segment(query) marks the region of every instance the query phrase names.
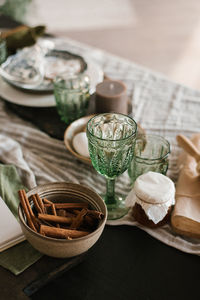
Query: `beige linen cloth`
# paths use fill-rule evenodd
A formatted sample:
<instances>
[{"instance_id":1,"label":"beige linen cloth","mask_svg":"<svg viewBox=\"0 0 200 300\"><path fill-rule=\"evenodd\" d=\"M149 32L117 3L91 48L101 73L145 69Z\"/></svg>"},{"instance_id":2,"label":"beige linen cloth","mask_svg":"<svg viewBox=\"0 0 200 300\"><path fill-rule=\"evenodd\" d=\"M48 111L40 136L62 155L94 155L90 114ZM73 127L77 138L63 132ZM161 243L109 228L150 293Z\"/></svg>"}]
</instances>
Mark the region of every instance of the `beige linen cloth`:
<instances>
[{"instance_id":1,"label":"beige linen cloth","mask_svg":"<svg viewBox=\"0 0 200 300\"><path fill-rule=\"evenodd\" d=\"M185 153L179 156L179 164L181 169L176 188L176 203L175 208L172 215L171 222L173 227L175 231L181 234L185 235L189 237L200 238L200 175L196 169L197 163L195 159L191 156ZM193 135L191 140L196 147L200 150L200 134L195 134L197 135Z\"/></svg>"},{"instance_id":2,"label":"beige linen cloth","mask_svg":"<svg viewBox=\"0 0 200 300\"><path fill-rule=\"evenodd\" d=\"M181 133L189 137L194 133L200 132L200 124L199 120L200 110L200 92L195 91L170 81L161 75L139 66L133 63L102 51L74 41L69 39L63 40L55 40L56 48L73 52L83 56L87 59L101 66L106 75L111 78L124 81L127 86L127 92L132 102L132 117L150 134L156 134L161 135L168 139L171 145L171 151L168 175L175 183L178 179L179 171L177 164L177 157L181 151L176 142L176 135ZM105 178L97 173L92 166L87 165L77 160L71 153L67 151L63 141L52 138L28 122L17 116L8 109L4 101L0 99L0 132L4 137L4 142L0 144L0 149L5 148L10 142L6 140L6 137L18 143L20 147L24 161L27 163L29 170L25 169L20 174L25 177L23 181L29 178L29 188L35 185L40 185L48 182L63 181L78 183L89 187L100 193L105 192ZM200 241L192 238L187 238L175 233L169 225L154 230L146 228L136 223L129 214L120 220L106 222L110 225L127 225L139 227L155 238L168 245L185 252L200 255ZM129 179L127 172L117 178L116 183L116 192L123 194L124 196L128 195L131 188ZM17 165L17 161L11 163Z\"/></svg>"}]
</instances>

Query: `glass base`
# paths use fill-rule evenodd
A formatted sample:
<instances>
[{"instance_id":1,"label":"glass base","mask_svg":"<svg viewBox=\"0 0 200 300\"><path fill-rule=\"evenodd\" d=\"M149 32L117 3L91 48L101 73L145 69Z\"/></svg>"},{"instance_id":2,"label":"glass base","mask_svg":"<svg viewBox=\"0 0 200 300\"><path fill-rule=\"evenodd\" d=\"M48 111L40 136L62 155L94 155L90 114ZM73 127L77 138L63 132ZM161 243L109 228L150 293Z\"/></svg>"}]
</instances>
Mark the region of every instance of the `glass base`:
<instances>
[{"instance_id":1,"label":"glass base","mask_svg":"<svg viewBox=\"0 0 200 300\"><path fill-rule=\"evenodd\" d=\"M112 204L110 204L106 203L105 198L106 197L105 195L101 195L105 202L107 207L108 215L107 219L109 220L113 220L121 218L128 213L129 209L129 208L125 206L125 197L117 195L115 195L116 203Z\"/></svg>"}]
</instances>

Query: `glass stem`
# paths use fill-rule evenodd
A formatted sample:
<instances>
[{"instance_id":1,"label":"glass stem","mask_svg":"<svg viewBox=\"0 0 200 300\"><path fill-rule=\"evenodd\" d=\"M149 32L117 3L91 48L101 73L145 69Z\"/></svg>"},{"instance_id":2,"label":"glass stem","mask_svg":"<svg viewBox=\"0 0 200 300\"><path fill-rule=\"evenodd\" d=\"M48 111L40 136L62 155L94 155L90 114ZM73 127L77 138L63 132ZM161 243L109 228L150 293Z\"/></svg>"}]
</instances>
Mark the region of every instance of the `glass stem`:
<instances>
[{"instance_id":1,"label":"glass stem","mask_svg":"<svg viewBox=\"0 0 200 300\"><path fill-rule=\"evenodd\" d=\"M116 204L115 193L115 179L111 179L107 178L106 181L106 190L105 203L109 205L109 204L111 205L112 204Z\"/></svg>"}]
</instances>

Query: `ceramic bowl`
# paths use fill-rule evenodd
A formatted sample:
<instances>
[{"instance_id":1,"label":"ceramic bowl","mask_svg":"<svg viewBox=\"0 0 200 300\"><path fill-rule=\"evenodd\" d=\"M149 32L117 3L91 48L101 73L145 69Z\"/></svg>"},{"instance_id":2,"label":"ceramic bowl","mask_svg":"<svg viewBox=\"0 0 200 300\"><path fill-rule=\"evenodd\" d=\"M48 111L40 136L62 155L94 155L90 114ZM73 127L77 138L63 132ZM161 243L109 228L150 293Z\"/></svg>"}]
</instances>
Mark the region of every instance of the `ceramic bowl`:
<instances>
[{"instance_id":1,"label":"ceramic bowl","mask_svg":"<svg viewBox=\"0 0 200 300\"><path fill-rule=\"evenodd\" d=\"M76 152L73 146L73 139L74 137L77 133L86 131L86 127L87 123L94 115L90 115L81 118L73 122L69 125L65 131L64 136L64 142L67 149L79 160L87 164L92 165L91 160L90 158L86 157L83 156Z\"/></svg>"},{"instance_id":2,"label":"ceramic bowl","mask_svg":"<svg viewBox=\"0 0 200 300\"><path fill-rule=\"evenodd\" d=\"M104 217L99 223L97 229L87 235L86 236L70 240L64 239L60 239L44 236L34 231L27 225L26 220L21 204L19 205L18 212L20 224L23 232L26 238L32 246L40 252L49 256L63 258L72 257L84 253L94 245L102 234L106 222L107 216L107 210L103 200L98 194L91 189L87 187L77 184L62 182L58 182L54 183L51 183L39 186L34 188L27 193L27 198L36 193L38 193L41 198L46 198L54 203L59 202L85 202L89 204L91 208L92 208L103 213Z\"/></svg>"},{"instance_id":3,"label":"ceramic bowl","mask_svg":"<svg viewBox=\"0 0 200 300\"><path fill-rule=\"evenodd\" d=\"M69 125L65 131L64 136L64 143L67 149L79 160L89 165L92 165L91 159L87 157L85 157L76 152L73 146L73 139L74 137L77 133L86 131L86 127L88 122L95 114L91 114L93 115L86 116L79 119L73 122ZM145 130L139 125L141 124L137 124L138 126L138 134L145 134Z\"/></svg>"}]
</instances>

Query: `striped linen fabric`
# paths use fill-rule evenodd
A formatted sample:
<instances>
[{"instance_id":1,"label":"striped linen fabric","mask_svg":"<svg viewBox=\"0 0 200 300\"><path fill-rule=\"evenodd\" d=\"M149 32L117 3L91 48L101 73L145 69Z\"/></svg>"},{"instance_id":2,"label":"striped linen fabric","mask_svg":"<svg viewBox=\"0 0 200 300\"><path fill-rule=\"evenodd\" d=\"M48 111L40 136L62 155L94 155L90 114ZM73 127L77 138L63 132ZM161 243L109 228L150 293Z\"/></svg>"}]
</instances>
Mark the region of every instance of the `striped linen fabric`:
<instances>
[{"instance_id":1,"label":"striped linen fabric","mask_svg":"<svg viewBox=\"0 0 200 300\"><path fill-rule=\"evenodd\" d=\"M200 113L200 92L193 90L174 82L172 82L160 74L147 69L127 60L115 56L98 49L77 42L70 39L56 39L54 41L57 48L70 51L78 54L100 65L107 76L114 79L123 81L127 86L127 91L132 103L132 117L149 133L163 135L171 143L171 151L169 169L167 174L175 183L177 179L179 171L177 165L177 158L181 151L176 142L176 135L181 133L189 137L193 133L200 133L200 127L199 117ZM53 138L41 131L29 122L22 119L6 108L6 101L0 100L0 161L7 164L11 163L16 165L24 182L29 188L49 182L64 181L77 183L91 187L97 192L100 193L105 191L105 179L94 170L92 166L87 165L79 161L69 152L65 148L64 142ZM153 230L144 227L135 222L129 214L121 219L107 222L110 225L120 225L124 224L133 226L137 226L162 242L185 252L200 255L200 244L199 240L184 238L175 234L169 225ZM131 188L129 178L126 172L116 179L116 191L126 196Z\"/></svg>"}]
</instances>

